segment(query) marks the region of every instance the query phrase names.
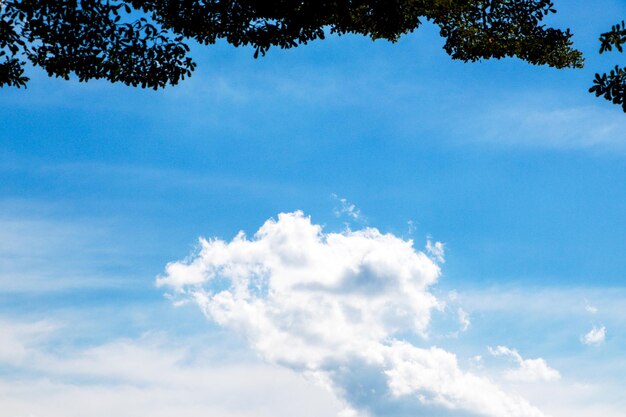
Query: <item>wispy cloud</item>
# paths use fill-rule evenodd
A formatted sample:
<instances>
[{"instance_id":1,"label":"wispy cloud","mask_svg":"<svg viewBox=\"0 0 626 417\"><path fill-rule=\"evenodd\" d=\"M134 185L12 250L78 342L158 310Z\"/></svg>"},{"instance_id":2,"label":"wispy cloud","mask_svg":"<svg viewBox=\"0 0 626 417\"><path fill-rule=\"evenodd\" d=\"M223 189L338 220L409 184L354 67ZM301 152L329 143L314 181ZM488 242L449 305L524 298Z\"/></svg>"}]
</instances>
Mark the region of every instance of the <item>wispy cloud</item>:
<instances>
[{"instance_id":1,"label":"wispy cloud","mask_svg":"<svg viewBox=\"0 0 626 417\"><path fill-rule=\"evenodd\" d=\"M346 216L351 220L364 222L365 220L360 211L354 203L349 202L346 198L337 196L336 194L332 194L331 196L339 205L334 208L334 213L336 217Z\"/></svg>"},{"instance_id":2,"label":"wispy cloud","mask_svg":"<svg viewBox=\"0 0 626 417\"><path fill-rule=\"evenodd\" d=\"M117 286L124 282L128 284L128 277L121 272L125 259L117 250L109 225L103 222L75 219L71 220L49 218L45 216L23 216L16 214L0 217L0 290L6 292L34 292L87 287L97 288ZM111 265L115 265L119 268L115 273L111 273Z\"/></svg>"},{"instance_id":3,"label":"wispy cloud","mask_svg":"<svg viewBox=\"0 0 626 417\"><path fill-rule=\"evenodd\" d=\"M585 301L585 311L586 311L591 314L597 314L598 312L598 308L592 305L586 300Z\"/></svg>"},{"instance_id":4,"label":"wispy cloud","mask_svg":"<svg viewBox=\"0 0 626 417\"><path fill-rule=\"evenodd\" d=\"M534 98L514 103L499 102L497 107L477 116L467 127L462 138L492 144L496 146L511 146L529 148L568 149L592 149L600 151L619 152L626 156L626 134L623 114L615 109L610 109L603 105L587 106L563 106L548 98L542 102Z\"/></svg>"},{"instance_id":5,"label":"wispy cloud","mask_svg":"<svg viewBox=\"0 0 626 417\"><path fill-rule=\"evenodd\" d=\"M0 333L2 336L0 339L0 363L9 363L16 364L21 363L30 356L30 346L39 341L58 327L53 323L45 321L31 322L15 322L4 320L0 320Z\"/></svg>"},{"instance_id":6,"label":"wispy cloud","mask_svg":"<svg viewBox=\"0 0 626 417\"><path fill-rule=\"evenodd\" d=\"M620 287L611 287L559 286L553 285L549 287L526 286L521 283L516 285L491 286L487 287L474 287L455 291L456 301L469 310L493 316L516 314L535 320L542 318L544 322L551 321L560 321L566 319L575 319L586 322L592 312L585 308L583 303L585 299L593 299L595 304L604 306L595 314L603 320L610 320L621 325L626 325L626 291Z\"/></svg>"},{"instance_id":7,"label":"wispy cloud","mask_svg":"<svg viewBox=\"0 0 626 417\"><path fill-rule=\"evenodd\" d=\"M594 346L600 345L604 343L606 338L606 326L593 326L593 328L581 338L582 342L587 345L596 345Z\"/></svg>"},{"instance_id":8,"label":"wispy cloud","mask_svg":"<svg viewBox=\"0 0 626 417\"><path fill-rule=\"evenodd\" d=\"M444 244L441 242L432 242L429 238L426 243L426 251L432 259L439 263L445 263L445 253Z\"/></svg>"},{"instance_id":9,"label":"wispy cloud","mask_svg":"<svg viewBox=\"0 0 626 417\"><path fill-rule=\"evenodd\" d=\"M3 157L0 149L0 171L4 171L39 177L44 177L49 180L56 177L66 181L67 176L80 176L83 181L91 181L95 183L101 183L116 184L121 187L139 187L143 188L147 186L172 187L187 189L236 189L274 192L278 189L296 191L295 187L287 181L265 181L261 179L206 171L199 169L162 167L145 165L98 162L50 162L33 158L18 159L14 156Z\"/></svg>"},{"instance_id":10,"label":"wispy cloud","mask_svg":"<svg viewBox=\"0 0 626 417\"><path fill-rule=\"evenodd\" d=\"M471 324L470 317L468 313L464 310L462 308L458 308L457 312L458 318L458 320L461 326L461 331L467 331L469 328Z\"/></svg>"},{"instance_id":11,"label":"wispy cloud","mask_svg":"<svg viewBox=\"0 0 626 417\"><path fill-rule=\"evenodd\" d=\"M506 378L513 381L530 382L559 380L562 377L558 371L549 367L543 358L529 359L525 359L519 354L517 350L511 349L505 346L498 346L495 348L488 347L489 352L494 356L503 356L508 357L517 363L518 368L506 370L505 374Z\"/></svg>"},{"instance_id":12,"label":"wispy cloud","mask_svg":"<svg viewBox=\"0 0 626 417\"><path fill-rule=\"evenodd\" d=\"M416 230L416 226L414 221L412 220L408 220L407 223L408 229L407 231L409 236L413 235L413 234Z\"/></svg>"}]
</instances>

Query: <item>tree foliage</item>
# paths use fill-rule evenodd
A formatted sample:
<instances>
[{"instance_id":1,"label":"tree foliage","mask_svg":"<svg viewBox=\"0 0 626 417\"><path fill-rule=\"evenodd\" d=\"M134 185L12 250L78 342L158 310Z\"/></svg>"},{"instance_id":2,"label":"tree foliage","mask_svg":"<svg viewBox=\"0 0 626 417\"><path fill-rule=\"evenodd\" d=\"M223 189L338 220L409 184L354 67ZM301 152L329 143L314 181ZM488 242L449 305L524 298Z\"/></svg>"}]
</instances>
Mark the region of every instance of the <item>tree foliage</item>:
<instances>
[{"instance_id":1,"label":"tree foliage","mask_svg":"<svg viewBox=\"0 0 626 417\"><path fill-rule=\"evenodd\" d=\"M594 85L588 90L598 97L602 96L606 99L617 105L621 105L624 112L626 112L626 67L621 67L617 64L609 73L595 74ZM601 46L600 49L600 54L612 51L614 47L619 53L623 52L623 45L626 44L626 25L623 20L621 24L613 25L610 31L601 34L600 39Z\"/></svg>"},{"instance_id":2,"label":"tree foliage","mask_svg":"<svg viewBox=\"0 0 626 417\"><path fill-rule=\"evenodd\" d=\"M25 86L28 79L24 74L26 61L43 68L49 75L67 79L74 73L80 80L101 79L154 89L177 83L191 74L196 65L188 55L187 40L194 40L202 44L213 44L221 39L234 46L252 46L255 56L264 55L271 47L292 48L334 34L358 34L394 42L402 36L415 30L426 20L437 25L445 42L444 49L452 58L468 62L493 58L516 57L533 64L550 66L558 68L582 66L582 54L572 47L571 31L552 28L543 24L543 19L555 11L550 0L208 0L2 0L0 15L0 85Z\"/></svg>"},{"instance_id":3,"label":"tree foliage","mask_svg":"<svg viewBox=\"0 0 626 417\"><path fill-rule=\"evenodd\" d=\"M173 35L165 29L152 24L143 16L128 22L122 22L123 15L129 16L132 11L131 6L123 2L114 3L100 0L10 0L3 2L0 36L0 59L4 58L4 62L0 63L0 85L24 86L28 79L23 75L26 58L34 65L44 68L49 75L68 79L73 72L81 81L104 78L113 82L122 82L128 85L157 88L173 83L190 74L194 67L193 62L186 55L189 49L180 35Z\"/></svg>"}]
</instances>

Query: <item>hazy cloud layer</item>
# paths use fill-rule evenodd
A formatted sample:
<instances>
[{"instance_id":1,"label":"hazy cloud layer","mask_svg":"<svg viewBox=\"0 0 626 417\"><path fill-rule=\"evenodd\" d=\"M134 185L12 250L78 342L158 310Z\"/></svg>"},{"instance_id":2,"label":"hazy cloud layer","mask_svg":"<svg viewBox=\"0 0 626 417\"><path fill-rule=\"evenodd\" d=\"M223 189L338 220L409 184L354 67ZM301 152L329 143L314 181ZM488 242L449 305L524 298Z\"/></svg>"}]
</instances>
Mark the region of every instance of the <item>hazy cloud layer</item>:
<instances>
[{"instance_id":1,"label":"hazy cloud layer","mask_svg":"<svg viewBox=\"0 0 626 417\"><path fill-rule=\"evenodd\" d=\"M427 341L432 310L443 308L443 304L428 290L441 276L437 260L443 260L443 246L430 244L432 258L414 249L411 242L372 228L338 233L325 233L300 212L279 214L278 220L268 220L250 240L242 232L229 242L202 239L199 253L187 260L168 264L165 275L157 279L158 285L169 287L176 300L194 300L209 319L242 335L265 360L289 367L324 385L346 403L343 415L401 416L434 409L438 415L480 415L494 417L540 417L545 415L523 399L506 393L485 377L461 370L454 354L436 347L417 346L415 340Z\"/></svg>"},{"instance_id":2,"label":"hazy cloud layer","mask_svg":"<svg viewBox=\"0 0 626 417\"><path fill-rule=\"evenodd\" d=\"M164 417L171 416L200 417L204 416L237 417L289 417L293 416L314 417L336 413L341 406L333 397L290 370L252 361L235 364L230 362L211 360L211 355L198 341L182 340L171 341L166 334L148 333L141 337L110 340L96 345L64 348L50 346L50 339L71 330L50 321L24 322L7 321L0 318L0 417L36 416L57 417L126 417L147 416Z\"/></svg>"}]
</instances>

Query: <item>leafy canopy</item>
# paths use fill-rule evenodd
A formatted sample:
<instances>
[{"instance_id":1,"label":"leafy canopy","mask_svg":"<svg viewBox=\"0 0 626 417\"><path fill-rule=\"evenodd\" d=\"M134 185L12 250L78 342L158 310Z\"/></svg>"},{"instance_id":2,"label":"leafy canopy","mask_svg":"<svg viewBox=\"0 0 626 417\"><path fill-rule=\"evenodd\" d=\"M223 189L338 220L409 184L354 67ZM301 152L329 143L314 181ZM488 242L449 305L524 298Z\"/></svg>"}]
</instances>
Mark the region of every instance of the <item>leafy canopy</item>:
<instances>
[{"instance_id":1,"label":"leafy canopy","mask_svg":"<svg viewBox=\"0 0 626 417\"><path fill-rule=\"evenodd\" d=\"M600 74L596 74L593 86L588 90L598 97L602 96L606 99L617 105L621 105L624 112L626 112L626 67L621 67L617 65L608 73ZM601 46L600 49L600 54L612 51L614 48L621 53L626 42L626 25L623 20L620 24L614 25L609 32L601 34L600 39Z\"/></svg>"},{"instance_id":2,"label":"leafy canopy","mask_svg":"<svg viewBox=\"0 0 626 417\"><path fill-rule=\"evenodd\" d=\"M189 48L185 42L190 39L206 45L223 40L234 46L252 46L255 57L265 54L271 47L292 48L332 34L357 34L393 42L418 28L426 20L437 25L445 42L444 49L452 58L467 62L493 58L516 57L533 64L562 68L583 66L582 54L573 48L570 31L547 27L542 23L544 18L555 11L550 0L194 0L1 0L0 6L0 86L25 86L28 80L24 73L26 61L43 68L49 75L68 79L73 73L82 81L101 79L157 89L190 76L196 65L188 55Z\"/></svg>"}]
</instances>

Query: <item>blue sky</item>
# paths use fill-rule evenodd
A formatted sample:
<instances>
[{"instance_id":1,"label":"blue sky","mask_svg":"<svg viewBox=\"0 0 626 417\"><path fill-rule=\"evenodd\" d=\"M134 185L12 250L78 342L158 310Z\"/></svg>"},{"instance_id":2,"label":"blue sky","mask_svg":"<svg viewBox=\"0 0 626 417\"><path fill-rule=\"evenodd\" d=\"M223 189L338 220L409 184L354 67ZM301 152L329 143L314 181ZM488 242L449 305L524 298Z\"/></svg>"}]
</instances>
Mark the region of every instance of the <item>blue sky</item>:
<instances>
[{"instance_id":1,"label":"blue sky","mask_svg":"<svg viewBox=\"0 0 626 417\"><path fill-rule=\"evenodd\" d=\"M252 51L220 45L192 48L199 67L191 79L158 93L93 81L87 84L51 79L34 69L28 90L2 90L0 102L0 335L0 417L106 415L254 416L331 415L396 416L498 415L497 406L461 400L453 405L417 400L421 391L435 395L435 388L400 384L397 369L409 369L399 342L410 343L416 355L454 354L464 378L479 378L486 392L506 392L501 404L514 404L519 416L623 416L626 274L626 120L620 109L586 93L594 73L617 63L619 55L597 56L597 35L626 14L626 3L619 1L557 2L558 13L551 22L573 28L576 44L587 55L586 69L557 71L510 60L465 64L449 60L434 29L427 25L394 45L351 36L330 39L289 51L273 50L263 59L253 60ZM431 258L411 258L417 268L437 266L433 284L417 293L438 300L429 313L412 312L430 325L361 341L384 358L380 363L348 353L350 375L292 358L267 340L245 319L218 319L211 303L199 302L189 265L182 263L183 279L165 270L167 264L185 259L209 269L218 266L210 251L198 253L198 237L229 242L243 229L251 249L271 271L270 258L284 253L262 249L266 238L253 236L269 218L289 243L306 249L297 232L306 229L306 218L322 227L322 240L335 235L385 251L398 242L360 233L370 227L397 239L412 239L415 254L423 252ZM384 392L379 395L359 396L355 380ZM425 248L427 243L443 242L445 263ZM229 252L229 269L248 263ZM293 225L278 214L304 212ZM291 273L316 274L318 263ZM264 308L282 311L286 304L265 302ZM451 386L470 384L445 375ZM215 290L210 279L200 287L208 293ZM347 309L355 299L334 300ZM335 334L326 333L319 340L335 342Z\"/></svg>"}]
</instances>

